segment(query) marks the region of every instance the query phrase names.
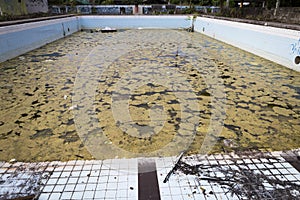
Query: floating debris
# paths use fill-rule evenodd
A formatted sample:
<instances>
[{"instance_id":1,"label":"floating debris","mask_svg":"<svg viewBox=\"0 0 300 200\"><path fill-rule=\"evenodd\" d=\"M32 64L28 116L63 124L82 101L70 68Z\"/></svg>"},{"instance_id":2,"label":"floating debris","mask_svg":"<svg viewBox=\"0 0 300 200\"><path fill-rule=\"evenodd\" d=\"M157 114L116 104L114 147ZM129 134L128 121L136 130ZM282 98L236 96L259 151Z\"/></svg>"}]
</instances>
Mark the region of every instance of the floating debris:
<instances>
[{"instance_id":1,"label":"floating debris","mask_svg":"<svg viewBox=\"0 0 300 200\"><path fill-rule=\"evenodd\" d=\"M185 152L182 152L179 156L176 162L175 163L174 167L173 167L169 173L168 173L163 182L164 183L168 182L169 179L172 174L179 169L180 169L181 164L180 166L181 162L182 164L181 160Z\"/></svg>"},{"instance_id":2,"label":"floating debris","mask_svg":"<svg viewBox=\"0 0 300 200\"><path fill-rule=\"evenodd\" d=\"M109 27L106 27L102 29L101 30L102 33L117 32L117 29Z\"/></svg>"},{"instance_id":3,"label":"floating debris","mask_svg":"<svg viewBox=\"0 0 300 200\"><path fill-rule=\"evenodd\" d=\"M77 154L75 156L82 159L84 158L84 156Z\"/></svg>"},{"instance_id":4,"label":"floating debris","mask_svg":"<svg viewBox=\"0 0 300 200\"><path fill-rule=\"evenodd\" d=\"M237 147L238 146L234 140L232 139L224 139L223 142L225 146L230 147Z\"/></svg>"},{"instance_id":5,"label":"floating debris","mask_svg":"<svg viewBox=\"0 0 300 200\"><path fill-rule=\"evenodd\" d=\"M18 161L14 158L10 160L9 163L13 164L14 163Z\"/></svg>"},{"instance_id":6,"label":"floating debris","mask_svg":"<svg viewBox=\"0 0 300 200\"><path fill-rule=\"evenodd\" d=\"M61 57L65 55L63 54L58 52L54 52L52 53L48 53L40 55L34 56L36 57L40 57L38 56L45 57Z\"/></svg>"},{"instance_id":7,"label":"floating debris","mask_svg":"<svg viewBox=\"0 0 300 200\"><path fill-rule=\"evenodd\" d=\"M110 141L105 141L104 144L112 144L112 142Z\"/></svg>"},{"instance_id":8,"label":"floating debris","mask_svg":"<svg viewBox=\"0 0 300 200\"><path fill-rule=\"evenodd\" d=\"M58 138L64 139L64 143L63 141L64 144L68 144L72 142L76 142L76 141L80 140L80 139L76 131L75 130L73 131L67 131L60 135Z\"/></svg>"},{"instance_id":9,"label":"floating debris","mask_svg":"<svg viewBox=\"0 0 300 200\"><path fill-rule=\"evenodd\" d=\"M43 62L53 62L55 61L51 59L47 59Z\"/></svg>"},{"instance_id":10,"label":"floating debris","mask_svg":"<svg viewBox=\"0 0 300 200\"><path fill-rule=\"evenodd\" d=\"M30 136L30 139L35 139L41 137L48 137L53 135L53 133L52 129L48 128L47 129L37 130L36 129L36 133Z\"/></svg>"},{"instance_id":11,"label":"floating debris","mask_svg":"<svg viewBox=\"0 0 300 200\"><path fill-rule=\"evenodd\" d=\"M70 109L67 110L73 110L78 108L78 106L76 105L74 105L68 108Z\"/></svg>"}]
</instances>

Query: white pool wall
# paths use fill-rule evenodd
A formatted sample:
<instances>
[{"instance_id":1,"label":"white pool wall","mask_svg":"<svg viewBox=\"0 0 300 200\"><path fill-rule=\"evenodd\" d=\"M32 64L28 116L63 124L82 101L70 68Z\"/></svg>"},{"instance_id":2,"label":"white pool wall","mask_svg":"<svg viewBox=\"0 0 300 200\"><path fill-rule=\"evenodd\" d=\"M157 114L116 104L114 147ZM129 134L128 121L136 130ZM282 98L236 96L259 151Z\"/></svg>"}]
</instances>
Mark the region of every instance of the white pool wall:
<instances>
[{"instance_id":1,"label":"white pool wall","mask_svg":"<svg viewBox=\"0 0 300 200\"><path fill-rule=\"evenodd\" d=\"M266 24L265 26L224 20L201 17L197 17L195 24L195 31L199 32L213 38L232 45L244 50L282 65L297 71L300 71L300 64L296 64L295 61L296 56L300 56L300 31L280 28L270 27Z\"/></svg>"},{"instance_id":2,"label":"white pool wall","mask_svg":"<svg viewBox=\"0 0 300 200\"><path fill-rule=\"evenodd\" d=\"M82 16L80 19L82 29L90 29L108 27L112 27L122 29L148 28L172 29L185 28L190 27L190 22L187 16L171 16L166 15L162 16L153 16L137 15L132 16Z\"/></svg>"},{"instance_id":3,"label":"white pool wall","mask_svg":"<svg viewBox=\"0 0 300 200\"><path fill-rule=\"evenodd\" d=\"M63 37L71 34L80 30L80 23L78 17L68 17L70 18L65 18L43 21L7 26L0 27L0 62L10 59L42 46L46 44L54 41Z\"/></svg>"}]
</instances>

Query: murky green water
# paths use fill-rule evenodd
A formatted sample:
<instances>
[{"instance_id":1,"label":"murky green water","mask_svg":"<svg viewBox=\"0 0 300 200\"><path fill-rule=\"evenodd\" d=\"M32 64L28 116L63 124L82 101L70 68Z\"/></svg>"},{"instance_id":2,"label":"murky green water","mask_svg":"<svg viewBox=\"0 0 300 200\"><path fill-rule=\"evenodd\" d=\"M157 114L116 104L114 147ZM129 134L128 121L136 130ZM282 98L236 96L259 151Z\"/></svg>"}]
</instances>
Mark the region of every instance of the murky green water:
<instances>
[{"instance_id":1,"label":"murky green water","mask_svg":"<svg viewBox=\"0 0 300 200\"><path fill-rule=\"evenodd\" d=\"M80 32L6 62L0 64L0 160L9 160L13 158L22 161L60 160L123 157L169 155L175 154L187 147L190 153L234 151L251 149L280 150L299 148L300 140L300 73L206 37L200 34L171 30L127 30L122 32L105 34L97 32ZM212 149L207 150L202 146L204 139L208 146L215 144Z\"/></svg>"}]
</instances>

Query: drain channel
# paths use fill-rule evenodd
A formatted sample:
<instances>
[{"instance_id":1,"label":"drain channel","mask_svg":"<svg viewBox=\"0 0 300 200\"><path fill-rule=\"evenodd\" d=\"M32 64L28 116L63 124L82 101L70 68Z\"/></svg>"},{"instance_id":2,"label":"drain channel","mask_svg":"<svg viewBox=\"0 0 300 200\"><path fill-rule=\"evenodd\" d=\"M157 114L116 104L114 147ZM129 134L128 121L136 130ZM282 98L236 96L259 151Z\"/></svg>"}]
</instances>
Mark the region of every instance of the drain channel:
<instances>
[{"instance_id":1,"label":"drain channel","mask_svg":"<svg viewBox=\"0 0 300 200\"><path fill-rule=\"evenodd\" d=\"M138 199L141 200L160 200L160 194L158 182L157 175L155 160L151 159L140 159L138 163Z\"/></svg>"}]
</instances>

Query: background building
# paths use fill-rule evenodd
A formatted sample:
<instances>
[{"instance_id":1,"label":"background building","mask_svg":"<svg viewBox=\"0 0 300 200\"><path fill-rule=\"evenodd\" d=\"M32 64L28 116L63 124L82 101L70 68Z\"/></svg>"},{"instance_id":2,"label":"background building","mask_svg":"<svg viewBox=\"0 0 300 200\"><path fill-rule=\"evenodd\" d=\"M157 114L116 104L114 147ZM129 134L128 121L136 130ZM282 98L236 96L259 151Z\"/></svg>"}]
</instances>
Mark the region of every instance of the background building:
<instances>
[{"instance_id":1,"label":"background building","mask_svg":"<svg viewBox=\"0 0 300 200\"><path fill-rule=\"evenodd\" d=\"M25 0L25 2L28 14L35 13L47 13L48 11L48 0Z\"/></svg>"}]
</instances>

